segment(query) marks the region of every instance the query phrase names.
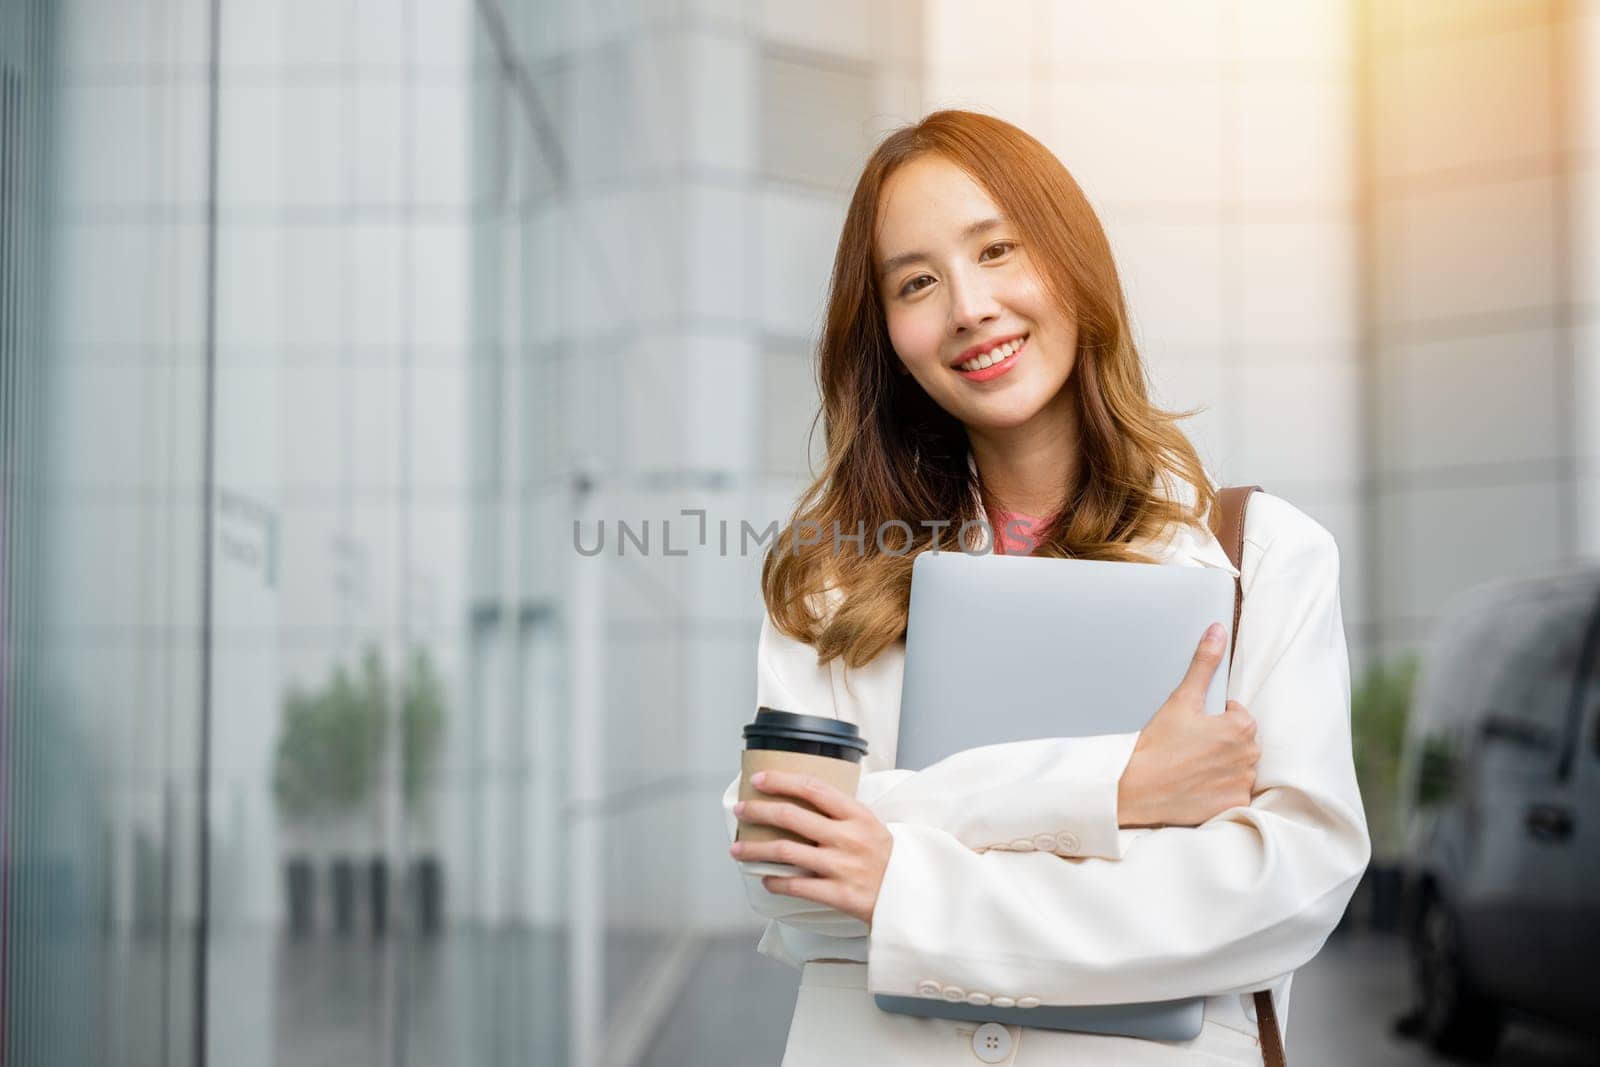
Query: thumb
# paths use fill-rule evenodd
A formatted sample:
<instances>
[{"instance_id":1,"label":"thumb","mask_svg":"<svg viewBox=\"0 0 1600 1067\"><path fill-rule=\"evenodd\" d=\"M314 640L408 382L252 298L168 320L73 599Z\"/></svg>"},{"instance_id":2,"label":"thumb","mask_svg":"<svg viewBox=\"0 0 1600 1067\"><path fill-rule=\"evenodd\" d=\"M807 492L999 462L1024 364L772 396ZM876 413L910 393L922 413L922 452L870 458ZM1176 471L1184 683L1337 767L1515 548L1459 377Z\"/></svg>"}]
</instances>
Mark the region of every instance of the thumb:
<instances>
[{"instance_id":1,"label":"thumb","mask_svg":"<svg viewBox=\"0 0 1600 1067\"><path fill-rule=\"evenodd\" d=\"M1220 623L1213 623L1207 630L1177 691L1202 701L1223 655L1225 633Z\"/></svg>"}]
</instances>

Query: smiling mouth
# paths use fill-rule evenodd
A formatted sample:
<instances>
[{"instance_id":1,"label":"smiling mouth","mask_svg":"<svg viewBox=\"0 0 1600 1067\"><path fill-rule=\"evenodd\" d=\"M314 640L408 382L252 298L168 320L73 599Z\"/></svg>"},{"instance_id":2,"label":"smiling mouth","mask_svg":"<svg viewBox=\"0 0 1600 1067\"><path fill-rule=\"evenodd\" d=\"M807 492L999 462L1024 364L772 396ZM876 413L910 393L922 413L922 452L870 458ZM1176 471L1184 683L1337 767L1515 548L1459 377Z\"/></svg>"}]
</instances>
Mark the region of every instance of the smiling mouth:
<instances>
[{"instance_id":1,"label":"smiling mouth","mask_svg":"<svg viewBox=\"0 0 1600 1067\"><path fill-rule=\"evenodd\" d=\"M1029 339L1030 334L999 346L973 359L953 367L961 374L981 380L996 376L1003 367L1009 367Z\"/></svg>"}]
</instances>

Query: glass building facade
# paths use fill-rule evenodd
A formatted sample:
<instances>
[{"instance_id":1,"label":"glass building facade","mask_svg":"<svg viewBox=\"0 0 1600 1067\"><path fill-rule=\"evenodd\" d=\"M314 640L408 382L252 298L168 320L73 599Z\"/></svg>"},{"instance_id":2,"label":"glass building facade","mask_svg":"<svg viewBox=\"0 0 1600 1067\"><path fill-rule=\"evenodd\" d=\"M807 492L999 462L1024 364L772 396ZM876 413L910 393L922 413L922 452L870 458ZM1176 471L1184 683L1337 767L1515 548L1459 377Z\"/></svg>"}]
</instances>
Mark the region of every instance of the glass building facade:
<instances>
[{"instance_id":1,"label":"glass building facade","mask_svg":"<svg viewBox=\"0 0 1600 1067\"><path fill-rule=\"evenodd\" d=\"M450 0L3 1L0 5L0 421L5 452L0 624L6 634L0 754L5 866L0 869L0 1058L7 1064L601 1063L635 1060L697 955L705 929L749 925L714 813L752 691L758 548L737 549L741 522L762 531L795 493L814 396L805 358L849 178L879 128L911 116L918 4L865 5L823 18L738 3L584 4ZM799 130L828 151L799 152L781 129Z\"/></svg>"}]
</instances>

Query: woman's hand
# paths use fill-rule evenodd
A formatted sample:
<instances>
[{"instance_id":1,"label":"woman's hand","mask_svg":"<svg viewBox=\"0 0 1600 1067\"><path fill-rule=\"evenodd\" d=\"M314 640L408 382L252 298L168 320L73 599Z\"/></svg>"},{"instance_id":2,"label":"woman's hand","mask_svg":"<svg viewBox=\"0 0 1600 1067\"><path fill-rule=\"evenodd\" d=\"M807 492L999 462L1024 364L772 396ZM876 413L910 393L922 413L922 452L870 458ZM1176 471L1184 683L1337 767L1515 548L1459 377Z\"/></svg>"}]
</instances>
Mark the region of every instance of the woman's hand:
<instances>
[{"instance_id":1,"label":"woman's hand","mask_svg":"<svg viewBox=\"0 0 1600 1067\"><path fill-rule=\"evenodd\" d=\"M817 876L764 876L763 885L770 891L812 900L860 919L870 926L894 840L886 827L869 808L821 779L808 775L767 770L752 776L751 783L765 793L782 794L802 799L817 809L814 813L792 803L774 800L753 800L736 804L732 811L744 821L774 825L816 843L812 845L790 840L732 843L729 853L739 860L781 862L813 872Z\"/></svg>"},{"instance_id":2,"label":"woman's hand","mask_svg":"<svg viewBox=\"0 0 1600 1067\"><path fill-rule=\"evenodd\" d=\"M1204 694L1221 660L1226 632L1219 623L1207 631L1184 679L1142 731L1118 785L1118 824L1124 827L1169 825L1197 826L1226 809L1250 804L1260 750L1255 742L1256 724L1243 705L1229 700L1222 716L1207 715L1204 710Z\"/></svg>"}]
</instances>

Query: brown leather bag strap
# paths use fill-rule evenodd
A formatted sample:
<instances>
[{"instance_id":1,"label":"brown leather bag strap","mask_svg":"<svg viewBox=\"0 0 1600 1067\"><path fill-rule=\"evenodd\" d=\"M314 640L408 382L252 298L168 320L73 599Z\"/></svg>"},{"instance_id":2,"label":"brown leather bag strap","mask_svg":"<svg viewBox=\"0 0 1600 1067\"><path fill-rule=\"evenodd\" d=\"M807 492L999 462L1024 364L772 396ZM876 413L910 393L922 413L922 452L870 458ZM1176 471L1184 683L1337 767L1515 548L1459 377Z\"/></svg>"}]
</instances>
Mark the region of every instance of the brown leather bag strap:
<instances>
[{"instance_id":1,"label":"brown leather bag strap","mask_svg":"<svg viewBox=\"0 0 1600 1067\"><path fill-rule=\"evenodd\" d=\"M1259 490L1261 486L1235 486L1219 490L1218 508L1213 518L1212 529L1236 570L1241 570L1241 576L1235 579L1235 598L1230 645L1230 669L1242 611L1242 557L1245 516L1251 494ZM1286 1056L1271 994L1266 989L1253 993L1257 1017L1258 1031L1265 1067L1286 1067Z\"/></svg>"},{"instance_id":2,"label":"brown leather bag strap","mask_svg":"<svg viewBox=\"0 0 1600 1067\"><path fill-rule=\"evenodd\" d=\"M1282 1042L1271 993L1267 990L1258 990L1253 995L1257 1014L1258 1032L1265 1067L1286 1067L1286 1055Z\"/></svg>"},{"instance_id":3,"label":"brown leather bag strap","mask_svg":"<svg viewBox=\"0 0 1600 1067\"><path fill-rule=\"evenodd\" d=\"M1259 485L1222 488L1218 492L1218 506L1211 519L1211 527L1235 569L1242 571L1242 558L1245 516L1251 494L1262 489ZM1232 650L1235 644L1242 610L1242 577L1235 577L1235 599L1230 650L1230 667Z\"/></svg>"}]
</instances>

